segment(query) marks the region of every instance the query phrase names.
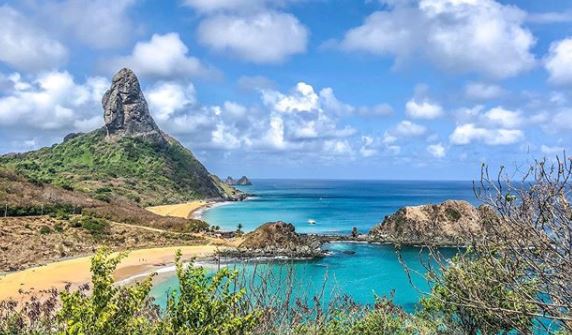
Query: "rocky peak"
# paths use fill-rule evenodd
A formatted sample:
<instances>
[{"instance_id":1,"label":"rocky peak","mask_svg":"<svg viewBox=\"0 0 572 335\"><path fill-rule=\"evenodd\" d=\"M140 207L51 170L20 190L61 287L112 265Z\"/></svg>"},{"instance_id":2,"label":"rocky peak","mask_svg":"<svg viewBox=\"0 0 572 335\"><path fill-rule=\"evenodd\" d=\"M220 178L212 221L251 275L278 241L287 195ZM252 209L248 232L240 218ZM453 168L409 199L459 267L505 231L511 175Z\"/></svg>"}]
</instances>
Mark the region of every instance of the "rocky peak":
<instances>
[{"instance_id":1,"label":"rocky peak","mask_svg":"<svg viewBox=\"0 0 572 335\"><path fill-rule=\"evenodd\" d=\"M113 76L111 88L104 95L102 101L104 112L105 127L107 132L107 138L110 140L116 140L126 136L133 137L140 137L158 144L165 144L167 141L149 113L148 106L139 84L138 78L132 70L123 68Z\"/></svg>"}]
</instances>

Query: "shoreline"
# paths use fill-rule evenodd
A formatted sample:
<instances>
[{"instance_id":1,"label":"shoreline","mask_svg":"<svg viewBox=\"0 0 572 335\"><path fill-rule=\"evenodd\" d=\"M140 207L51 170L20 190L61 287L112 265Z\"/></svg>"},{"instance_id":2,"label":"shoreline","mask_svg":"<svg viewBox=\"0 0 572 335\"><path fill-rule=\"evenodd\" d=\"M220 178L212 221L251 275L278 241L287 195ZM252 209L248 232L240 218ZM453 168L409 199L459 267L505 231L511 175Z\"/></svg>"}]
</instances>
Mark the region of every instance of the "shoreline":
<instances>
[{"instance_id":1,"label":"shoreline","mask_svg":"<svg viewBox=\"0 0 572 335\"><path fill-rule=\"evenodd\" d=\"M209 210L218 207L220 207L236 203L236 201L210 201L212 202L208 202L192 211L189 218L193 219L202 220L204 221L204 213ZM242 201L246 201L248 199L246 199Z\"/></svg>"},{"instance_id":2,"label":"shoreline","mask_svg":"<svg viewBox=\"0 0 572 335\"><path fill-rule=\"evenodd\" d=\"M48 294L48 290L55 289L59 291L64 289L68 284L73 289L91 281L90 264L92 255L55 262L45 265L7 274L0 276L0 301L10 299L18 301L29 299L32 295L41 296ZM128 256L121 261L113 275L117 283L127 283L159 271L164 272L169 265L173 267L176 251L181 250L183 262L188 262L194 259L205 259L214 255L216 251L222 249L218 246L210 245L195 246L165 247L133 250L128 252ZM116 256L119 253L111 253Z\"/></svg>"}]
</instances>

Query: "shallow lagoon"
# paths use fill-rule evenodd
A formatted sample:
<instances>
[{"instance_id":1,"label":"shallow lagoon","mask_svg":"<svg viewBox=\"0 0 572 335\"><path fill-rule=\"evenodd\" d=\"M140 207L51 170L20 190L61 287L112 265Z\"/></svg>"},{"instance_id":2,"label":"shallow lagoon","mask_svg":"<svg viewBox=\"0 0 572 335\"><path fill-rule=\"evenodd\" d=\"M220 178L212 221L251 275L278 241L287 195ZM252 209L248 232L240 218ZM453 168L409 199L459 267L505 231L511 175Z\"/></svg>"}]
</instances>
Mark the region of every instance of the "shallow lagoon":
<instances>
[{"instance_id":1,"label":"shallow lagoon","mask_svg":"<svg viewBox=\"0 0 572 335\"><path fill-rule=\"evenodd\" d=\"M321 259L297 261L247 262L235 263L224 265L240 271L243 278L250 279L255 271L257 275L264 276L271 272L270 291L278 295L283 294L292 277L291 283L294 289L294 298L307 298L324 292L322 302L327 305L332 298L347 294L356 302L362 304L372 304L376 296L388 296L393 295L395 302L409 311L413 310L423 292L427 292L429 286L422 276L412 273L412 279L415 287L411 285L406 272L399 261L394 247L385 245L375 245L359 243L331 243L323 247L331 251L331 255ZM424 272L422 261L427 259L426 253L422 252L417 248L406 248L401 250L402 258L412 270ZM166 292L177 287L177 280L174 274L153 288L152 295L160 305L164 306L166 301ZM453 254L453 249L444 251L449 254ZM207 267L214 271L212 265Z\"/></svg>"}]
</instances>

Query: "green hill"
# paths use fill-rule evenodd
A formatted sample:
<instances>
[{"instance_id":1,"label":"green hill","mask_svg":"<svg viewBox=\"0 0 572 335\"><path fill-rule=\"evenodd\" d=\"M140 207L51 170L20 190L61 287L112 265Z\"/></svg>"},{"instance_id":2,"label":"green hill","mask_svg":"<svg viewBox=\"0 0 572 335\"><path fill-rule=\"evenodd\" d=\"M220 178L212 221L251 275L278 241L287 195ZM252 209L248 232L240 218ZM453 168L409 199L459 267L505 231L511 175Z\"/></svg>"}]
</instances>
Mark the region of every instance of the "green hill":
<instances>
[{"instance_id":1,"label":"green hill","mask_svg":"<svg viewBox=\"0 0 572 335\"><path fill-rule=\"evenodd\" d=\"M33 182L54 185L68 190L79 191L104 202L125 201L143 206L183 202L195 199L213 199L240 200L243 194L220 181L216 176L210 174L191 152L174 139L162 132L156 125L148 111L146 102L140 89L138 80L131 70L123 69L114 76L112 86L103 99L105 127L86 134L74 134L66 137L63 143L31 152L0 157L0 167L16 172Z\"/></svg>"}]
</instances>

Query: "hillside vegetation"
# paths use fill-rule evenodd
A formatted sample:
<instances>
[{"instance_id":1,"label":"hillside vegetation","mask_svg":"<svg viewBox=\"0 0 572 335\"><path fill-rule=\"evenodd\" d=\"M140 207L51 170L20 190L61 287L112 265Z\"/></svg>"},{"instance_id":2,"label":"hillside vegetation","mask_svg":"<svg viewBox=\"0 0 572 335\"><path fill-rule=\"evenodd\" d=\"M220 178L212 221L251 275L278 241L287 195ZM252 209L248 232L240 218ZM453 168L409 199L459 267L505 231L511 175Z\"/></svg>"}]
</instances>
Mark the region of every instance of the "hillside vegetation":
<instances>
[{"instance_id":1,"label":"hillside vegetation","mask_svg":"<svg viewBox=\"0 0 572 335\"><path fill-rule=\"evenodd\" d=\"M184 202L196 199L213 198L229 199L239 195L237 191L229 195L231 190L211 175L197 159L185 148L175 140L169 139L168 145L162 146L138 138L124 137L115 142L105 141L105 130L101 129L90 133L81 135L50 147L27 153L0 157L0 164L27 177L30 181L41 184L51 184L67 190L74 190L86 193L98 200L108 202L114 198L134 202L143 206Z\"/></svg>"}]
</instances>

